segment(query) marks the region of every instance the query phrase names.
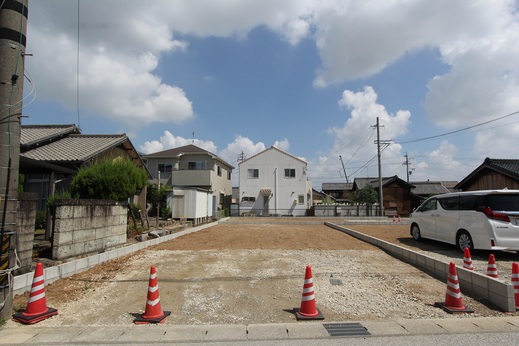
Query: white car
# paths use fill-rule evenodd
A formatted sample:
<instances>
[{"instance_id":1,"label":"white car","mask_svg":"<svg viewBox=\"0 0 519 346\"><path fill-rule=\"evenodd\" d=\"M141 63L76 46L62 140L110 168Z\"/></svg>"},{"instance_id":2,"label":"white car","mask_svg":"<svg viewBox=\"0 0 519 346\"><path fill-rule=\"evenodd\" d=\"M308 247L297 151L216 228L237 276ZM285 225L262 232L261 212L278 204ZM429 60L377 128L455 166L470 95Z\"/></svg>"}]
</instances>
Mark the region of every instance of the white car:
<instances>
[{"instance_id":1,"label":"white car","mask_svg":"<svg viewBox=\"0 0 519 346\"><path fill-rule=\"evenodd\" d=\"M452 193L444 194L431 197L424 202L410 215L410 234L416 240L426 238L457 245L462 252L467 246L470 250L478 249L487 250L510 250L519 251L519 190L486 190Z\"/></svg>"}]
</instances>

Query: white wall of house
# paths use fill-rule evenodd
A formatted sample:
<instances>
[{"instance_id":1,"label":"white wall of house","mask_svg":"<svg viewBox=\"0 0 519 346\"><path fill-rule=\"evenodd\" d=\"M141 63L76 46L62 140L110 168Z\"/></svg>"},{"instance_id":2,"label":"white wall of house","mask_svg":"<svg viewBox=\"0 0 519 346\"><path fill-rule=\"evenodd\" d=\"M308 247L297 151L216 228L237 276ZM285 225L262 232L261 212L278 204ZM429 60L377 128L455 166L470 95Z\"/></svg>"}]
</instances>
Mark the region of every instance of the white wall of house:
<instances>
[{"instance_id":1,"label":"white wall of house","mask_svg":"<svg viewBox=\"0 0 519 346\"><path fill-rule=\"evenodd\" d=\"M312 201L312 185L307 176L307 163L300 159L288 153L274 147L270 147L264 151L243 161L239 164L240 214L251 213L264 216L277 215L304 216Z\"/></svg>"}]
</instances>

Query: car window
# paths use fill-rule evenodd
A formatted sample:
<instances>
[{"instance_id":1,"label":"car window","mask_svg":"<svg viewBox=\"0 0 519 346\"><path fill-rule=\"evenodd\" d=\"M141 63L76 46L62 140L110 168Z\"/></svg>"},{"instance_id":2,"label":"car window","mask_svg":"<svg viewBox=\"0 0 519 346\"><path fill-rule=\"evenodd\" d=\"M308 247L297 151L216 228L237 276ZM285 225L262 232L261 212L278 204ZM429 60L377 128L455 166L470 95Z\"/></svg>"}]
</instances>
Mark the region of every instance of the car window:
<instances>
[{"instance_id":1,"label":"car window","mask_svg":"<svg viewBox=\"0 0 519 346\"><path fill-rule=\"evenodd\" d=\"M428 201L427 201L420 207L419 211L423 212L426 211L435 210L437 209L437 205L436 203L437 199L435 198L433 198Z\"/></svg>"},{"instance_id":2,"label":"car window","mask_svg":"<svg viewBox=\"0 0 519 346\"><path fill-rule=\"evenodd\" d=\"M519 194L501 194L497 195L486 195L486 206L490 207L492 210L499 211L519 211Z\"/></svg>"},{"instance_id":3,"label":"car window","mask_svg":"<svg viewBox=\"0 0 519 346\"><path fill-rule=\"evenodd\" d=\"M482 195L462 195L464 196L460 196L460 210L475 210L480 207L486 206L485 197Z\"/></svg>"},{"instance_id":4,"label":"car window","mask_svg":"<svg viewBox=\"0 0 519 346\"><path fill-rule=\"evenodd\" d=\"M459 196L451 196L453 197L449 197L438 199L438 201L444 210L458 210L459 208Z\"/></svg>"}]
</instances>

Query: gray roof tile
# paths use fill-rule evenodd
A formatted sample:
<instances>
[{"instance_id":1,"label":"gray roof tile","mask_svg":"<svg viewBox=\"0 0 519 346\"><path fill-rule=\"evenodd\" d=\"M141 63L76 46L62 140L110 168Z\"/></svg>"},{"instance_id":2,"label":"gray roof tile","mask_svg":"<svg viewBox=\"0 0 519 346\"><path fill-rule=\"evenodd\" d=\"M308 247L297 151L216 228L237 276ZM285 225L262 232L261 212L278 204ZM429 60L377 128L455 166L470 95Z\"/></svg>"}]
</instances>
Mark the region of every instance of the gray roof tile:
<instances>
[{"instance_id":1,"label":"gray roof tile","mask_svg":"<svg viewBox=\"0 0 519 346\"><path fill-rule=\"evenodd\" d=\"M71 135L58 141L27 151L21 155L31 159L52 162L84 162L121 143L128 139L125 134L118 134L116 135Z\"/></svg>"},{"instance_id":2,"label":"gray roof tile","mask_svg":"<svg viewBox=\"0 0 519 346\"><path fill-rule=\"evenodd\" d=\"M78 128L72 124L67 125L21 125L21 131L20 144L23 146L29 146L36 145L55 139L59 138L68 134L76 133L80 132Z\"/></svg>"}]
</instances>

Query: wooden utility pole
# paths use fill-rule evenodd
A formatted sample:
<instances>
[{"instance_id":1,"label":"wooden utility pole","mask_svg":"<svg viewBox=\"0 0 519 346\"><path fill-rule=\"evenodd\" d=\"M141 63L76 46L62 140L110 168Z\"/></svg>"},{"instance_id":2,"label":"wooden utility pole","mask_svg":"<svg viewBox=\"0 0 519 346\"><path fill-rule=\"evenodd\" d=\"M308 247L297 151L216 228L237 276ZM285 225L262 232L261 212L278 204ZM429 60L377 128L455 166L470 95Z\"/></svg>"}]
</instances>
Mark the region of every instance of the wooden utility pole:
<instances>
[{"instance_id":1,"label":"wooden utility pole","mask_svg":"<svg viewBox=\"0 0 519 346\"><path fill-rule=\"evenodd\" d=\"M20 127L22 112L22 108L24 73L24 63L26 43L26 33L28 9L28 0L6 0L0 2L0 224L0 318L10 318L12 313L13 281L12 273L16 265L14 240L17 231L16 218L18 199L18 187L20 140Z\"/></svg>"},{"instance_id":2,"label":"wooden utility pole","mask_svg":"<svg viewBox=\"0 0 519 346\"><path fill-rule=\"evenodd\" d=\"M342 158L341 154L340 156L339 154L339 158L341 162L342 166L346 181L347 185L349 183L345 168Z\"/></svg>"},{"instance_id":3,"label":"wooden utility pole","mask_svg":"<svg viewBox=\"0 0 519 346\"><path fill-rule=\"evenodd\" d=\"M378 167L379 193L379 216L383 216L383 193L382 174L381 159L380 138L379 123L379 119L377 116L376 120L377 138Z\"/></svg>"}]
</instances>

